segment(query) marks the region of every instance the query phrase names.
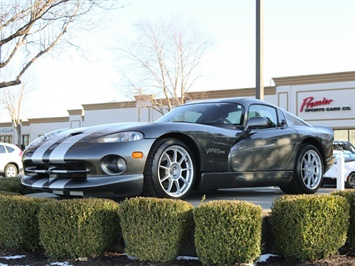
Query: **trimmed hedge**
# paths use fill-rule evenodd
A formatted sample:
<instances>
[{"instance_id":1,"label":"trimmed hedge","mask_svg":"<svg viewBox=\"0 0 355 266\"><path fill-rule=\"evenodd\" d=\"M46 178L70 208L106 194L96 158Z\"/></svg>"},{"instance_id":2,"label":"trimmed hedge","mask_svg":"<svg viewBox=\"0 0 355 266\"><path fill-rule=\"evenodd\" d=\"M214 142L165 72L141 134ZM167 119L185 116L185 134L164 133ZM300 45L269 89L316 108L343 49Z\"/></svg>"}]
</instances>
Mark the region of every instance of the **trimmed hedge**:
<instances>
[{"instance_id":1,"label":"trimmed hedge","mask_svg":"<svg viewBox=\"0 0 355 266\"><path fill-rule=\"evenodd\" d=\"M16 193L21 194L21 195L33 193L35 192L33 189L26 187L21 184L21 178L15 177L1 177L0 180L0 191L4 191Z\"/></svg>"},{"instance_id":2,"label":"trimmed hedge","mask_svg":"<svg viewBox=\"0 0 355 266\"><path fill-rule=\"evenodd\" d=\"M191 228L192 218L192 211L193 207L190 203L180 200L137 197L124 200L120 206L120 217L123 237L125 244L125 252L141 261L160 262L167 262L175 259L179 254L183 240L184 234L188 228Z\"/></svg>"},{"instance_id":3,"label":"trimmed hedge","mask_svg":"<svg viewBox=\"0 0 355 266\"><path fill-rule=\"evenodd\" d=\"M51 200L50 199L28 198L30 197L11 195L11 192L5 192L6 195L0 195L0 215L1 219L0 226L0 248L8 250L30 250L34 251L40 247L39 234L39 225L37 216L41 205Z\"/></svg>"},{"instance_id":4,"label":"trimmed hedge","mask_svg":"<svg viewBox=\"0 0 355 266\"><path fill-rule=\"evenodd\" d=\"M260 256L261 250L260 246L261 242L262 212L262 208L251 203L240 201L213 201L201 204L193 210L195 225L195 244L197 254L201 262L205 265L234 265L237 263L248 263L252 262Z\"/></svg>"},{"instance_id":5,"label":"trimmed hedge","mask_svg":"<svg viewBox=\"0 0 355 266\"><path fill-rule=\"evenodd\" d=\"M119 206L116 202L107 199L85 198L84 199L56 200L43 204L38 216L39 222L40 242L44 248L47 255L52 258L59 258L74 259L84 257L96 257L100 255L116 240L120 230L120 225L118 213Z\"/></svg>"},{"instance_id":6,"label":"trimmed hedge","mask_svg":"<svg viewBox=\"0 0 355 266\"><path fill-rule=\"evenodd\" d=\"M261 207L247 202L219 200L201 204L195 208L189 203L180 200L137 197L124 200L120 205L112 200L102 199L80 199L60 200L26 197L19 194L20 179L6 178L0 180L0 184L7 184L0 189L0 249L13 251L18 250L35 250L44 248L46 255L52 258L73 259L85 257L96 257L109 250L122 234L126 247L126 253L135 257L141 261L164 262L173 260L179 255L196 254L204 265L231 265L253 262L261 254L261 241L266 245L274 244L271 251L299 261L323 259L334 254L346 243L355 245L355 190L337 191L327 195L286 195L274 201L270 214L266 222L271 233L269 238L261 240L262 228L267 228L262 223L263 218Z\"/></svg>"},{"instance_id":7,"label":"trimmed hedge","mask_svg":"<svg viewBox=\"0 0 355 266\"><path fill-rule=\"evenodd\" d=\"M349 226L347 234L347 243L353 246L355 245L355 190L349 189L342 191L336 191L331 193L331 195L336 195L341 196L346 198L350 206L349 221Z\"/></svg>"},{"instance_id":8,"label":"trimmed hedge","mask_svg":"<svg viewBox=\"0 0 355 266\"><path fill-rule=\"evenodd\" d=\"M348 227L349 205L345 198L339 196L325 195L286 195L275 200L271 209L271 218L272 232L275 237L275 247L286 257L298 260L298 261L315 260L328 257L337 253L339 249L345 244Z\"/></svg>"},{"instance_id":9,"label":"trimmed hedge","mask_svg":"<svg viewBox=\"0 0 355 266\"><path fill-rule=\"evenodd\" d=\"M0 195L7 196L21 196L21 194L19 193L7 191L0 191Z\"/></svg>"}]
</instances>

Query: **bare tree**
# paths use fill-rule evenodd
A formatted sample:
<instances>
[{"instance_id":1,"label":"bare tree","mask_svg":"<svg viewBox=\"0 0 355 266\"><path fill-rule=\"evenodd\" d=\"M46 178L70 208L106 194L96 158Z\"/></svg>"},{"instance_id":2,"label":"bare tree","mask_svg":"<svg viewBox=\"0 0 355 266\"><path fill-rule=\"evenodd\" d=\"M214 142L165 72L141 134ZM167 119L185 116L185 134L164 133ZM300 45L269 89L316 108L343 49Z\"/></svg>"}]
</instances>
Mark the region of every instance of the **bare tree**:
<instances>
[{"instance_id":1,"label":"bare tree","mask_svg":"<svg viewBox=\"0 0 355 266\"><path fill-rule=\"evenodd\" d=\"M189 22L174 20L166 22L158 21L154 23L148 20L144 20L137 24L137 38L132 42L127 44L122 48L118 49L123 55L120 62L125 68L123 75L128 84L130 95L134 94L136 98L140 101L140 106L151 108L163 114L165 110L169 111L175 106L185 103L187 99L187 93L194 83L200 76L196 73L196 68L199 64L202 57L206 51L212 44L208 37L200 31L196 24Z\"/></svg>"},{"instance_id":2,"label":"bare tree","mask_svg":"<svg viewBox=\"0 0 355 266\"><path fill-rule=\"evenodd\" d=\"M21 84L21 79L24 74L35 61L61 43L70 43L71 37L70 33L78 31L78 24L82 27L89 25L92 17L88 16L97 7L107 8L103 4L108 4L110 0L9 0L0 0L0 88L2 88Z\"/></svg>"},{"instance_id":3,"label":"bare tree","mask_svg":"<svg viewBox=\"0 0 355 266\"><path fill-rule=\"evenodd\" d=\"M5 107L9 113L12 122L17 134L17 144L20 148L22 144L22 131L21 110L22 102L24 98L24 96L26 92L24 83L21 84L21 85L14 88L4 88L1 90L0 97L0 101Z\"/></svg>"}]
</instances>

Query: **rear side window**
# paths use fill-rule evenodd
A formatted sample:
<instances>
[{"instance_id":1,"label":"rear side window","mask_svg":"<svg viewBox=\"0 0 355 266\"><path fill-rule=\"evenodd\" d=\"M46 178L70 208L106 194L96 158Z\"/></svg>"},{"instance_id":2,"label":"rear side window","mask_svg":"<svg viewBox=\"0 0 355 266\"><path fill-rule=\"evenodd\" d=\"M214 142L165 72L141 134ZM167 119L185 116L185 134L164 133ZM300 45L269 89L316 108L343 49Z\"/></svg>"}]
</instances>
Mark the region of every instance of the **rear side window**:
<instances>
[{"instance_id":1,"label":"rear side window","mask_svg":"<svg viewBox=\"0 0 355 266\"><path fill-rule=\"evenodd\" d=\"M11 153L15 151L15 149L11 147L7 147L9 146L6 147L9 153Z\"/></svg>"},{"instance_id":2,"label":"rear side window","mask_svg":"<svg viewBox=\"0 0 355 266\"><path fill-rule=\"evenodd\" d=\"M2 145L0 145L0 154L6 153L6 150L4 146Z\"/></svg>"},{"instance_id":3,"label":"rear side window","mask_svg":"<svg viewBox=\"0 0 355 266\"><path fill-rule=\"evenodd\" d=\"M295 116L288 112L285 112L286 120L287 120L287 124L290 126L308 126L308 124L306 122L299 118Z\"/></svg>"}]
</instances>

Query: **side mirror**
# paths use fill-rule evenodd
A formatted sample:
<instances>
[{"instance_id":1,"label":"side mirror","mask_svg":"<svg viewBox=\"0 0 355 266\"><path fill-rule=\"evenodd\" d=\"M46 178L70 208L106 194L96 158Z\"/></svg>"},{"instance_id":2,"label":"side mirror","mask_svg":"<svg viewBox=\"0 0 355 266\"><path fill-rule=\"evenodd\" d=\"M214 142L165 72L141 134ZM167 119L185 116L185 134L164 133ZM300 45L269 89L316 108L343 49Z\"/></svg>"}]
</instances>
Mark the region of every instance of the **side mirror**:
<instances>
[{"instance_id":1,"label":"side mirror","mask_svg":"<svg viewBox=\"0 0 355 266\"><path fill-rule=\"evenodd\" d=\"M249 132L253 129L262 128L268 128L269 126L269 124L266 118L262 117L252 117L248 119L246 126L244 130L245 132Z\"/></svg>"}]
</instances>

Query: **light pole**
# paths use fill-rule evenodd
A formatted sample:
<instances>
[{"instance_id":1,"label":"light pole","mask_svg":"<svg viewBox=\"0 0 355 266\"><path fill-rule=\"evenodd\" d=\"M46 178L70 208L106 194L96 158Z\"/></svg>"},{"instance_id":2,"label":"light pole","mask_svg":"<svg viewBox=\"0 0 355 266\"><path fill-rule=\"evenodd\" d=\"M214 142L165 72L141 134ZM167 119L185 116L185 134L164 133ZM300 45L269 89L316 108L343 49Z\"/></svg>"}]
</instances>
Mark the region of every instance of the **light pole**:
<instances>
[{"instance_id":1,"label":"light pole","mask_svg":"<svg viewBox=\"0 0 355 266\"><path fill-rule=\"evenodd\" d=\"M263 67L263 0L256 0L256 98L262 100L264 100L264 86L263 82L264 78Z\"/></svg>"}]
</instances>

